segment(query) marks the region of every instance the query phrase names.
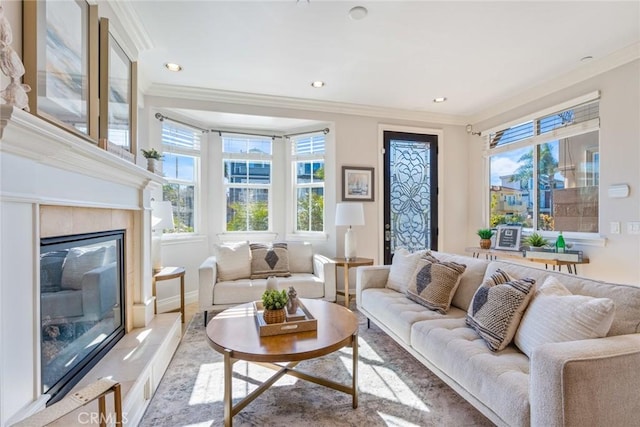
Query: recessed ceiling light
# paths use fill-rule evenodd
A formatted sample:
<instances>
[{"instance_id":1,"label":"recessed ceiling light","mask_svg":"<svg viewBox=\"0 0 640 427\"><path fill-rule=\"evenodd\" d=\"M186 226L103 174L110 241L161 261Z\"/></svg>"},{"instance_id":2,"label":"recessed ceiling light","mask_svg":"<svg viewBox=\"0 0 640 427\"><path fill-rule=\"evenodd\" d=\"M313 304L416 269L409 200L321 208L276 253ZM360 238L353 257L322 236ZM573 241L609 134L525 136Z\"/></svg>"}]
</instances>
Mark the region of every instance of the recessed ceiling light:
<instances>
[{"instance_id":1,"label":"recessed ceiling light","mask_svg":"<svg viewBox=\"0 0 640 427\"><path fill-rule=\"evenodd\" d=\"M360 20L366 17L368 13L368 11L365 7L361 6L356 6L352 8L351 8L348 13L349 17L353 20Z\"/></svg>"},{"instance_id":2,"label":"recessed ceiling light","mask_svg":"<svg viewBox=\"0 0 640 427\"><path fill-rule=\"evenodd\" d=\"M174 72L178 72L182 70L183 68L182 66L176 63L174 63L169 62L164 64L164 66L170 71Z\"/></svg>"},{"instance_id":3,"label":"recessed ceiling light","mask_svg":"<svg viewBox=\"0 0 640 427\"><path fill-rule=\"evenodd\" d=\"M315 81L311 83L311 86L315 88L320 88L324 86L326 84L322 81Z\"/></svg>"},{"instance_id":4,"label":"recessed ceiling light","mask_svg":"<svg viewBox=\"0 0 640 427\"><path fill-rule=\"evenodd\" d=\"M445 97L436 97L438 98L434 98L433 101L435 103L441 103L446 101L448 99Z\"/></svg>"}]
</instances>

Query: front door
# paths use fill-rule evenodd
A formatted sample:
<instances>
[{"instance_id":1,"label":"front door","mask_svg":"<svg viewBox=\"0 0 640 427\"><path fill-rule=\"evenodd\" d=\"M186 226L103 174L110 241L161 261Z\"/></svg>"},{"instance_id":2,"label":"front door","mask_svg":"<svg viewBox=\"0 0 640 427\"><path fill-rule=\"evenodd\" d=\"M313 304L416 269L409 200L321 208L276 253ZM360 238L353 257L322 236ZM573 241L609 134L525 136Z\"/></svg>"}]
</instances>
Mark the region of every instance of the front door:
<instances>
[{"instance_id":1,"label":"front door","mask_svg":"<svg viewBox=\"0 0 640 427\"><path fill-rule=\"evenodd\" d=\"M437 175L437 135L384 131L384 264L390 264L395 249L403 247L412 252L423 249L437 250L437 211L437 196L438 192Z\"/></svg>"}]
</instances>

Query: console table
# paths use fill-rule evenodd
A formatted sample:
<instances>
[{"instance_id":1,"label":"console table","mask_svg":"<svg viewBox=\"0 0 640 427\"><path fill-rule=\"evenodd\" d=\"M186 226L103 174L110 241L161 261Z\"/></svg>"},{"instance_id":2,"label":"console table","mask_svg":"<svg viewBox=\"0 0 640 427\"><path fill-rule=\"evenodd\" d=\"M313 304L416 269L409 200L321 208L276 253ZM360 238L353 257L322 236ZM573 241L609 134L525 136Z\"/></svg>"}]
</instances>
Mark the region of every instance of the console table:
<instances>
[{"instance_id":1,"label":"console table","mask_svg":"<svg viewBox=\"0 0 640 427\"><path fill-rule=\"evenodd\" d=\"M558 266L558 271L561 271L562 266L566 266L568 272L577 275L577 264L588 264L590 260L586 257L579 261L570 261L554 259L548 259L528 258L524 257L520 251L513 251L490 249L482 249L479 247L465 247L465 252L472 253L472 257L479 258L480 254L484 254L486 259L508 258L522 260L537 263L545 264L545 268L548 268L548 264L552 266L554 271L556 266Z\"/></svg>"}]
</instances>

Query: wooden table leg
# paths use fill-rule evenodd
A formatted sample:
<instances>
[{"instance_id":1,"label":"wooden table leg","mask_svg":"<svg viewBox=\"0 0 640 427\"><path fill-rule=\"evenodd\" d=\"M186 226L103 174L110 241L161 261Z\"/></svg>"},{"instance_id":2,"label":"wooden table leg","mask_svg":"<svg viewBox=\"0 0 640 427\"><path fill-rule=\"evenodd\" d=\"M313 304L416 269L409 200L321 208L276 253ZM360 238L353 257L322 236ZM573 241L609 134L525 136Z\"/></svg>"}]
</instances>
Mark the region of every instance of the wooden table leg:
<instances>
[{"instance_id":1,"label":"wooden table leg","mask_svg":"<svg viewBox=\"0 0 640 427\"><path fill-rule=\"evenodd\" d=\"M180 278L180 307L182 323L185 323L185 279L183 274Z\"/></svg>"},{"instance_id":2,"label":"wooden table leg","mask_svg":"<svg viewBox=\"0 0 640 427\"><path fill-rule=\"evenodd\" d=\"M225 427L231 427L233 415L232 410L232 375L231 350L225 350L224 355L224 423Z\"/></svg>"},{"instance_id":3,"label":"wooden table leg","mask_svg":"<svg viewBox=\"0 0 640 427\"><path fill-rule=\"evenodd\" d=\"M344 271L344 288L345 307L349 308L349 269L346 265L343 267Z\"/></svg>"},{"instance_id":4,"label":"wooden table leg","mask_svg":"<svg viewBox=\"0 0 640 427\"><path fill-rule=\"evenodd\" d=\"M358 337L357 332L352 336L352 360L353 364L352 371L353 369L352 380L352 386L353 390L352 395L352 405L354 409L358 407L358 389L357 385L358 375Z\"/></svg>"},{"instance_id":5,"label":"wooden table leg","mask_svg":"<svg viewBox=\"0 0 640 427\"><path fill-rule=\"evenodd\" d=\"M154 314L157 314L157 306L156 287L156 281L154 277L152 280L152 295L154 299Z\"/></svg>"}]
</instances>

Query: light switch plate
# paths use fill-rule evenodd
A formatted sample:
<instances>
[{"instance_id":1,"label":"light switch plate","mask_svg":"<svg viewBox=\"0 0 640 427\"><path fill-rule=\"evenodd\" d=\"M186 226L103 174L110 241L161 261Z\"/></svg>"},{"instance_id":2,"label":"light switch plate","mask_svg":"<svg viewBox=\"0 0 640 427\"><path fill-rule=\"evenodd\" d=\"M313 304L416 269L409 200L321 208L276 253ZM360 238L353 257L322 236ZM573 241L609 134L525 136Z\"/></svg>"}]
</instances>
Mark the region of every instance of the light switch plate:
<instances>
[{"instance_id":1,"label":"light switch plate","mask_svg":"<svg viewBox=\"0 0 640 427\"><path fill-rule=\"evenodd\" d=\"M620 222L610 222L610 234L620 234L621 232L621 226Z\"/></svg>"},{"instance_id":2,"label":"light switch plate","mask_svg":"<svg viewBox=\"0 0 640 427\"><path fill-rule=\"evenodd\" d=\"M640 221L633 221L627 223L627 233L630 234L640 234Z\"/></svg>"}]
</instances>

